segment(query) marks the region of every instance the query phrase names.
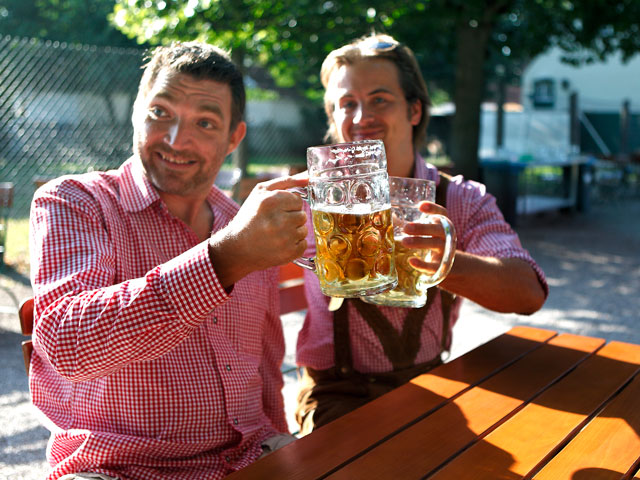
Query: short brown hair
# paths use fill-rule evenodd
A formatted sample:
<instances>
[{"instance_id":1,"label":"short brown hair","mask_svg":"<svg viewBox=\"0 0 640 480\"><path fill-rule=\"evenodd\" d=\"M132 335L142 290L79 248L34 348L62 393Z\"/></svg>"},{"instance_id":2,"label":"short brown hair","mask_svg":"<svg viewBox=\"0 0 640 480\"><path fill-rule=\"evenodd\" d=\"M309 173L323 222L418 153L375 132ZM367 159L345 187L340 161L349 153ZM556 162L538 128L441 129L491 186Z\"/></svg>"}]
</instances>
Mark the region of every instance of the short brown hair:
<instances>
[{"instance_id":1,"label":"short brown hair","mask_svg":"<svg viewBox=\"0 0 640 480\"><path fill-rule=\"evenodd\" d=\"M245 112L246 96L242 73L231 60L229 54L220 48L206 43L196 42L177 42L167 46L156 47L147 58L147 62L144 66L144 72L140 82L136 102L140 99L144 98L151 89L159 73L164 70L191 75L198 79L206 79L211 80L229 85L231 92L231 114L230 131L234 130L243 117Z\"/></svg>"},{"instance_id":2,"label":"short brown hair","mask_svg":"<svg viewBox=\"0 0 640 480\"><path fill-rule=\"evenodd\" d=\"M387 59L396 65L398 69L401 87L407 101L411 105L417 100L421 100L422 108L421 122L413 127L413 142L414 150L419 150L425 140L427 127L429 119L429 106L431 105L426 85L415 56L411 49L385 34L372 34L360 38L331 52L325 59L321 68L321 80L325 89L324 104L328 119L328 125L327 138L336 141L338 136L332 120L332 113L335 106L328 97L327 90L329 79L334 70L344 65L351 65L363 60L375 58Z\"/></svg>"}]
</instances>

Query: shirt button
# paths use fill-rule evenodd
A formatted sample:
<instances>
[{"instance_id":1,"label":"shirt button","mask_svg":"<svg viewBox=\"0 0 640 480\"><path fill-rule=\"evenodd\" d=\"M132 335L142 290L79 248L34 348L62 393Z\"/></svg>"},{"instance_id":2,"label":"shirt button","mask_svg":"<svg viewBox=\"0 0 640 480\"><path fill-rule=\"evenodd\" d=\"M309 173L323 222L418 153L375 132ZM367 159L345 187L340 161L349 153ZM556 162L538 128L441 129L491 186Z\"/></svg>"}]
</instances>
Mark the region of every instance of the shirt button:
<instances>
[{"instance_id":1,"label":"shirt button","mask_svg":"<svg viewBox=\"0 0 640 480\"><path fill-rule=\"evenodd\" d=\"M231 460L232 459L228 456L225 456L225 459L227 463L228 461L228 464Z\"/></svg>"},{"instance_id":2,"label":"shirt button","mask_svg":"<svg viewBox=\"0 0 640 480\"><path fill-rule=\"evenodd\" d=\"M213 319L213 323L216 324L217 324L218 320L217 317L214 316Z\"/></svg>"},{"instance_id":3,"label":"shirt button","mask_svg":"<svg viewBox=\"0 0 640 480\"><path fill-rule=\"evenodd\" d=\"M230 371L231 370L231 366L230 365L226 365L225 367L227 371Z\"/></svg>"},{"instance_id":4,"label":"shirt button","mask_svg":"<svg viewBox=\"0 0 640 480\"><path fill-rule=\"evenodd\" d=\"M233 421L234 425L238 425L239 422L237 418L234 418Z\"/></svg>"}]
</instances>

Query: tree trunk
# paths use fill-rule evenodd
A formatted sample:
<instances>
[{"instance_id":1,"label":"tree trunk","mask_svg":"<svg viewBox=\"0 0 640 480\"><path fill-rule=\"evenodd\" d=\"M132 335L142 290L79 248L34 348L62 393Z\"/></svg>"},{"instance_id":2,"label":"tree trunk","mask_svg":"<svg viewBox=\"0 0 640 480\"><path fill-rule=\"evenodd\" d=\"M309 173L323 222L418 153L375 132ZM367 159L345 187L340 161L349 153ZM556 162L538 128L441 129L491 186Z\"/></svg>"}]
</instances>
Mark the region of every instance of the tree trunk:
<instances>
[{"instance_id":1,"label":"tree trunk","mask_svg":"<svg viewBox=\"0 0 640 480\"><path fill-rule=\"evenodd\" d=\"M504 146L504 105L506 98L506 82L504 76L500 75L497 82L496 115L496 153Z\"/></svg>"},{"instance_id":2,"label":"tree trunk","mask_svg":"<svg viewBox=\"0 0 640 480\"><path fill-rule=\"evenodd\" d=\"M468 179L478 179L478 153L480 126L480 110L484 92L484 73L483 68L486 55L486 48L492 26L491 22L481 22L475 27L470 26L468 21L462 21L456 29L457 45L455 86L454 91L454 98L456 109L452 124L451 141L451 155L455 171L462 174Z\"/></svg>"},{"instance_id":3,"label":"tree trunk","mask_svg":"<svg viewBox=\"0 0 640 480\"><path fill-rule=\"evenodd\" d=\"M580 125L579 111L578 96L577 92L572 92L570 95L570 102L569 106L570 118L570 144L572 148L572 151L581 151L580 131L581 123Z\"/></svg>"}]
</instances>

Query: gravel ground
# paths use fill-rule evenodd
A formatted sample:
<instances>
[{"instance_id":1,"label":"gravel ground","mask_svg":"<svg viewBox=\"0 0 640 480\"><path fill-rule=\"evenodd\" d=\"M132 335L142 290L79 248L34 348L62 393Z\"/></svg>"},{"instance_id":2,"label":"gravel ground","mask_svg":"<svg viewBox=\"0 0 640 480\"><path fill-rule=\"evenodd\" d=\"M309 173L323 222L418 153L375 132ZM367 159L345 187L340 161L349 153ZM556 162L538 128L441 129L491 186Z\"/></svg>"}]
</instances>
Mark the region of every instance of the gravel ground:
<instances>
[{"instance_id":1,"label":"gravel ground","mask_svg":"<svg viewBox=\"0 0 640 480\"><path fill-rule=\"evenodd\" d=\"M550 295L544 307L533 316L503 315L489 312L470 302L463 307L461 318L454 329L453 358L519 324L640 344L640 331L637 327L640 300L640 200L613 200L606 205L593 205L587 214L564 215L552 212L522 219L517 229L523 244L533 255L546 273L550 287ZM0 273L0 360L4 370L0 378L0 478L8 480L42 480L46 475L45 449L48 437L29 401L28 385L20 350L21 337L16 312L19 300L31 294L28 280L5 267ZM284 318L288 346L286 364L292 365L296 333L301 321L300 315L291 314ZM286 375L285 395L289 417L292 424L291 410L295 401L295 372Z\"/></svg>"}]
</instances>

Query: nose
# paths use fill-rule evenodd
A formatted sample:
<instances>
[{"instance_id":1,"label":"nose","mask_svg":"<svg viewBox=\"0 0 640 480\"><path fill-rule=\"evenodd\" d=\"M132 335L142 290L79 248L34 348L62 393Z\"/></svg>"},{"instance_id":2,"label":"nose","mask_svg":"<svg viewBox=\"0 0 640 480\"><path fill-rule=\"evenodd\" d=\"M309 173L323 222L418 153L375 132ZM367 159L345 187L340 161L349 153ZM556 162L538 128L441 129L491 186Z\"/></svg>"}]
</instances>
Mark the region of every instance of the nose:
<instances>
[{"instance_id":1,"label":"nose","mask_svg":"<svg viewBox=\"0 0 640 480\"><path fill-rule=\"evenodd\" d=\"M353 121L354 124L358 124L363 123L372 118L371 112L364 103L359 103L354 112Z\"/></svg>"},{"instance_id":2,"label":"nose","mask_svg":"<svg viewBox=\"0 0 640 480\"><path fill-rule=\"evenodd\" d=\"M183 123L178 120L176 120L170 124L165 135L164 139L167 144L174 148L177 148L188 141L189 137L188 131L186 127Z\"/></svg>"}]
</instances>

